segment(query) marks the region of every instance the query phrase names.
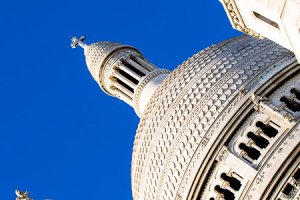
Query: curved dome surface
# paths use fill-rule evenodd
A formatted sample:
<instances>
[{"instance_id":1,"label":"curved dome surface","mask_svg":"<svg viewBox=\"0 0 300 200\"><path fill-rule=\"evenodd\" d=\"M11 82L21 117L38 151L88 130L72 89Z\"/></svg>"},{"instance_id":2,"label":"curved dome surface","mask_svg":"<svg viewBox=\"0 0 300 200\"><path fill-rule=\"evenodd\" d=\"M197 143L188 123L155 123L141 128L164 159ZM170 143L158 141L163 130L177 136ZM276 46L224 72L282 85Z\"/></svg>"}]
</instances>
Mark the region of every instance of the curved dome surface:
<instances>
[{"instance_id":1,"label":"curved dome surface","mask_svg":"<svg viewBox=\"0 0 300 200\"><path fill-rule=\"evenodd\" d=\"M137 132L134 144L132 160L132 170L131 174L133 195L135 200L146 199L152 200L175 199L187 199L191 192L191 188L195 187L195 179L202 174L204 179L206 167L214 160L219 148L224 146L226 134L223 132L229 121L236 116L243 105L242 100L247 98L248 93L278 72L276 66L280 66L284 63L294 59L291 52L268 40L258 40L248 36L241 36L212 46L194 55L172 72L164 81L152 97L141 119ZM246 164L254 169L260 164Z\"/></svg>"}]
</instances>

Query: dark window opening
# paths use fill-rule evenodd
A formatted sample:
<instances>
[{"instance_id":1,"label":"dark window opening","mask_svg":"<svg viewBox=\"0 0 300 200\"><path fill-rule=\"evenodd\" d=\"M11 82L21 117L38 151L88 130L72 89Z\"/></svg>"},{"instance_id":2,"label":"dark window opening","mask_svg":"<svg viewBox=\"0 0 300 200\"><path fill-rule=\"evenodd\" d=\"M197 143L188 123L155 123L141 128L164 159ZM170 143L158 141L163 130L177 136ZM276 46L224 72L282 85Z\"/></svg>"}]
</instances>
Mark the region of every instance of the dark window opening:
<instances>
[{"instance_id":1,"label":"dark window opening","mask_svg":"<svg viewBox=\"0 0 300 200\"><path fill-rule=\"evenodd\" d=\"M281 102L286 103L284 104L288 107L287 108L294 112L299 112L300 110L300 104L296 103L297 102L293 101L290 99L284 96L285 97L281 97L280 100Z\"/></svg>"},{"instance_id":2,"label":"dark window opening","mask_svg":"<svg viewBox=\"0 0 300 200\"><path fill-rule=\"evenodd\" d=\"M259 121L256 123L256 126L262 130L264 134L270 137L275 137L277 135L278 131L276 129L269 125L263 123Z\"/></svg>"},{"instance_id":3,"label":"dark window opening","mask_svg":"<svg viewBox=\"0 0 300 200\"><path fill-rule=\"evenodd\" d=\"M129 86L122 81L116 78L117 82L121 85L123 86L131 92L134 93L134 89Z\"/></svg>"},{"instance_id":4,"label":"dark window opening","mask_svg":"<svg viewBox=\"0 0 300 200\"><path fill-rule=\"evenodd\" d=\"M293 188L294 189L292 185L288 183L284 189L283 192L284 194L289 195L293 192Z\"/></svg>"},{"instance_id":5,"label":"dark window opening","mask_svg":"<svg viewBox=\"0 0 300 200\"><path fill-rule=\"evenodd\" d=\"M293 176L294 179L298 181L299 179L300 181L300 170L299 167Z\"/></svg>"},{"instance_id":6,"label":"dark window opening","mask_svg":"<svg viewBox=\"0 0 300 200\"><path fill-rule=\"evenodd\" d=\"M141 76L144 76L145 74L134 67L128 63L124 60L122 60L122 63L128 68L137 74Z\"/></svg>"},{"instance_id":7,"label":"dark window opening","mask_svg":"<svg viewBox=\"0 0 300 200\"><path fill-rule=\"evenodd\" d=\"M266 148L269 144L268 140L261 136L257 135L252 132L249 132L247 135L247 137L253 140L258 147L262 148Z\"/></svg>"},{"instance_id":8,"label":"dark window opening","mask_svg":"<svg viewBox=\"0 0 300 200\"><path fill-rule=\"evenodd\" d=\"M254 11L253 12L253 13L255 16L257 18L274 27L275 28L279 29L279 25L275 22L264 16Z\"/></svg>"},{"instance_id":9,"label":"dark window opening","mask_svg":"<svg viewBox=\"0 0 300 200\"><path fill-rule=\"evenodd\" d=\"M253 160L257 160L261 154L260 153L258 150L252 147L250 147L243 143L242 142L239 146L241 150L242 150Z\"/></svg>"},{"instance_id":10,"label":"dark window opening","mask_svg":"<svg viewBox=\"0 0 300 200\"><path fill-rule=\"evenodd\" d=\"M137 80L131 76L127 73L121 70L118 70L118 71L121 75L125 77L133 83L137 85L138 84L138 80Z\"/></svg>"},{"instance_id":11,"label":"dark window opening","mask_svg":"<svg viewBox=\"0 0 300 200\"><path fill-rule=\"evenodd\" d=\"M296 89L294 88L290 90L291 93L295 95L298 100L300 100L300 92Z\"/></svg>"},{"instance_id":12,"label":"dark window opening","mask_svg":"<svg viewBox=\"0 0 300 200\"><path fill-rule=\"evenodd\" d=\"M225 200L234 200L235 198L234 194L230 191L222 188L218 185L215 187L215 190L221 195L222 195Z\"/></svg>"},{"instance_id":13,"label":"dark window opening","mask_svg":"<svg viewBox=\"0 0 300 200\"><path fill-rule=\"evenodd\" d=\"M233 177L226 175L228 174L223 173L222 172L221 177L224 181L227 181L230 185L231 188L237 191L239 190L241 186L241 182L237 179Z\"/></svg>"}]
</instances>

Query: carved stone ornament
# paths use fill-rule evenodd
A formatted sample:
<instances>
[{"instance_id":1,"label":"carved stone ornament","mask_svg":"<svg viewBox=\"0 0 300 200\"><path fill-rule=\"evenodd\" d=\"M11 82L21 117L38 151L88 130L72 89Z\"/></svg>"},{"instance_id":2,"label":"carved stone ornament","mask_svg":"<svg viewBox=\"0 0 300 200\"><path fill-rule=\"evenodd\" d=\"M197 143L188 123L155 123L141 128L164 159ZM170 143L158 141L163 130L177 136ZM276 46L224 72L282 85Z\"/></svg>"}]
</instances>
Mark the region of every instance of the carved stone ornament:
<instances>
[{"instance_id":1,"label":"carved stone ornament","mask_svg":"<svg viewBox=\"0 0 300 200\"><path fill-rule=\"evenodd\" d=\"M220 0L223 4L226 12L230 20L233 27L239 31L243 32L256 38L258 38L262 39L263 37L263 36L256 32L246 27L246 26L241 16L237 6L236 5L235 0Z\"/></svg>"}]
</instances>

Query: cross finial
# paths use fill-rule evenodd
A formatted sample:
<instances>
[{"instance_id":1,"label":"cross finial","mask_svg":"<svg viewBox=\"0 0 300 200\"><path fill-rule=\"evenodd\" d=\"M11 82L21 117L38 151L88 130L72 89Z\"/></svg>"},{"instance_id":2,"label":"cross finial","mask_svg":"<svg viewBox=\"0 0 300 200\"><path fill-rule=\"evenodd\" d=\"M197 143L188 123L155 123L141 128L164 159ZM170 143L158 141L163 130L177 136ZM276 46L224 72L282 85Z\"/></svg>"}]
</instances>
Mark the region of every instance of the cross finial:
<instances>
[{"instance_id":1,"label":"cross finial","mask_svg":"<svg viewBox=\"0 0 300 200\"><path fill-rule=\"evenodd\" d=\"M19 191L21 190L16 190L15 192L17 196L16 200L34 200L27 195L29 194L26 190L26 192Z\"/></svg>"},{"instance_id":2,"label":"cross finial","mask_svg":"<svg viewBox=\"0 0 300 200\"><path fill-rule=\"evenodd\" d=\"M87 47L88 45L87 46L84 42L86 38L85 36L81 36L80 38L76 37L72 37L71 42L72 40L71 46L72 48L76 48L78 45L82 47L83 48Z\"/></svg>"}]
</instances>

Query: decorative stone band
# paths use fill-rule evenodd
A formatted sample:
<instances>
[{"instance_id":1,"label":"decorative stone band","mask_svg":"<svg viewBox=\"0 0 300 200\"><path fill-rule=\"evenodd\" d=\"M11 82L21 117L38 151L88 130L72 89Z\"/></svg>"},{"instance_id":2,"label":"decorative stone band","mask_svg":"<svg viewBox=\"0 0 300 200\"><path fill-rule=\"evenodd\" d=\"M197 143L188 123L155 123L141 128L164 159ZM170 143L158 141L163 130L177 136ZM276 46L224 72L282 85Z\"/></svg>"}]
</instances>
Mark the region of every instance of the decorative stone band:
<instances>
[{"instance_id":1,"label":"decorative stone band","mask_svg":"<svg viewBox=\"0 0 300 200\"><path fill-rule=\"evenodd\" d=\"M170 71L168 70L162 69L158 69L153 71L143 78L144 79L140 81L135 90L133 102L134 102L134 109L138 116L141 116L145 108L146 107L141 108L141 103L145 104L144 105L148 103L146 102L141 102L141 97L142 93L147 92L149 93L151 91L144 91L147 85L153 80L157 77L162 76L162 78L155 83L157 84L153 84L152 89L153 92L157 89L164 79L166 77L170 74ZM146 99L149 101L153 93ZM166 76L163 76L164 75ZM153 88L154 87L156 88Z\"/></svg>"},{"instance_id":2,"label":"decorative stone band","mask_svg":"<svg viewBox=\"0 0 300 200\"><path fill-rule=\"evenodd\" d=\"M263 36L256 32L248 28L247 27L244 22L241 16L237 6L235 2L235 0L220 0L221 4L222 3L225 10L232 25L236 30L240 31L256 38L264 39L263 38Z\"/></svg>"}]
</instances>

